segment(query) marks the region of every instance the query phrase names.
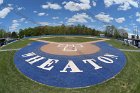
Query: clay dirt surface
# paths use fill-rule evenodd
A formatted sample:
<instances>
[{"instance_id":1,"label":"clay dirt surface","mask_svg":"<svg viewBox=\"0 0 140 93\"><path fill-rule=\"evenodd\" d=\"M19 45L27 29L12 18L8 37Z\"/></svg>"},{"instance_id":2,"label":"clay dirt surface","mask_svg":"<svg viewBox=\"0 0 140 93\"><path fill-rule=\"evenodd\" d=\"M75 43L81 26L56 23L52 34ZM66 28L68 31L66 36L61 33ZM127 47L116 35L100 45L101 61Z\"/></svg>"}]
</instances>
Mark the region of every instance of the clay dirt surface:
<instances>
[{"instance_id":1,"label":"clay dirt surface","mask_svg":"<svg viewBox=\"0 0 140 93\"><path fill-rule=\"evenodd\" d=\"M110 39L102 38L101 39L101 40L92 41L86 42L80 42L82 43L78 42L58 42L60 43L56 42L52 42L44 40L40 40L39 38L33 38L30 40L36 40L34 41L43 42L47 44L43 46L39 49L42 51L46 53L57 55L73 56L83 55L92 54L96 53L100 51L100 48L98 46L97 47L95 43L100 42L102 42Z\"/></svg>"},{"instance_id":2,"label":"clay dirt surface","mask_svg":"<svg viewBox=\"0 0 140 93\"><path fill-rule=\"evenodd\" d=\"M57 55L73 56L80 55L93 54L101 50L100 49L100 48L95 45L96 44L84 43L78 43L70 42L66 42L64 43L50 43L45 45L41 47L41 51L42 51L46 53Z\"/></svg>"}]
</instances>

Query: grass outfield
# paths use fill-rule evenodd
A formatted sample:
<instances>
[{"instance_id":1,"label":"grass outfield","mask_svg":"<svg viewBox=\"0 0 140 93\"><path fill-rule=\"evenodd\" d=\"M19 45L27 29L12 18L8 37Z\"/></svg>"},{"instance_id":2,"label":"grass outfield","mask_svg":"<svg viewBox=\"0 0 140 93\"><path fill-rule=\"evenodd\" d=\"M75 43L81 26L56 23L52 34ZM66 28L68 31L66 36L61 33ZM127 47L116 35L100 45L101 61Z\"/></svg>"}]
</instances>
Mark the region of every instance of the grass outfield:
<instances>
[{"instance_id":1,"label":"grass outfield","mask_svg":"<svg viewBox=\"0 0 140 93\"><path fill-rule=\"evenodd\" d=\"M1 48L0 49L17 49L21 48L25 46L31 42L34 42L32 40L24 39L25 40L20 40L16 42L12 43Z\"/></svg>"},{"instance_id":2,"label":"grass outfield","mask_svg":"<svg viewBox=\"0 0 140 93\"><path fill-rule=\"evenodd\" d=\"M36 83L27 78L15 68L14 62L12 61L14 57L13 56L16 51L13 51L9 52L0 52L0 93L140 93L140 56L139 58L140 53L134 52L124 52L127 58L127 63L125 67L121 72L121 73L111 80L108 81L102 84L101 84L87 88L77 89L67 89L51 87ZM16 48L20 48L25 46L32 41L28 40L24 40L23 42L19 41L4 47L2 49ZM135 48L127 46L127 47L122 45L121 43L114 40L109 40L108 43L118 48L127 49L135 49Z\"/></svg>"},{"instance_id":3,"label":"grass outfield","mask_svg":"<svg viewBox=\"0 0 140 93\"><path fill-rule=\"evenodd\" d=\"M91 41L102 40L98 38L93 38L79 37L74 37L66 36L68 37L64 36L66 37L60 37L46 38L41 38L41 40L45 40L53 42L87 42Z\"/></svg>"},{"instance_id":4,"label":"grass outfield","mask_svg":"<svg viewBox=\"0 0 140 93\"><path fill-rule=\"evenodd\" d=\"M120 49L128 49L133 50L137 50L139 49L128 45L123 45L123 43L119 41L113 39L114 40L105 41L110 44L111 44L115 47L116 47Z\"/></svg>"}]
</instances>

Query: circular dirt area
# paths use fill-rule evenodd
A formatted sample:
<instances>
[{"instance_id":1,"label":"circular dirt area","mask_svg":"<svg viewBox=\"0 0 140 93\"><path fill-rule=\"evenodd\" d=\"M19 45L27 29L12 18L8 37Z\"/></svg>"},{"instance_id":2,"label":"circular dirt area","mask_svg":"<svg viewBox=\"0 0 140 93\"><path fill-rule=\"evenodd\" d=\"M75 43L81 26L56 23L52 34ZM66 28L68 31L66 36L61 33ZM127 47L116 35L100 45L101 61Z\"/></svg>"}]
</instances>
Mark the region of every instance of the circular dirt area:
<instances>
[{"instance_id":1,"label":"circular dirt area","mask_svg":"<svg viewBox=\"0 0 140 93\"><path fill-rule=\"evenodd\" d=\"M71 43L67 42L69 43L52 43L45 45L41 47L41 51L45 52L46 53L58 55L60 55L73 56L80 55L93 54L99 51L100 49L100 48L93 44L87 43L83 44L85 43Z\"/></svg>"}]
</instances>

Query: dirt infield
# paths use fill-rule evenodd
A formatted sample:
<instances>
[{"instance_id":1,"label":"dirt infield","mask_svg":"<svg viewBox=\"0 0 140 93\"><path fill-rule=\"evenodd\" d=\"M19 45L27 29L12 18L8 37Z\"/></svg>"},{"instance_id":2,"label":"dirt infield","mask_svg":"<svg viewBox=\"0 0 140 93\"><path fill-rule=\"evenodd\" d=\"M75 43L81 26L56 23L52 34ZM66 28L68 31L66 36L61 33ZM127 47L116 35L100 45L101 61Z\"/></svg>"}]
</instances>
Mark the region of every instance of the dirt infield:
<instances>
[{"instance_id":1,"label":"dirt infield","mask_svg":"<svg viewBox=\"0 0 140 93\"><path fill-rule=\"evenodd\" d=\"M48 43L49 44L47 44L43 46L42 46L40 50L46 53L57 55L62 55L71 56L82 55L93 54L98 52L99 50L100 52L100 48L95 45L94 43L99 42L105 41L110 39L101 38L103 39L94 41L86 42L52 42L44 40L40 40L39 38L33 38L30 40L34 40L36 41Z\"/></svg>"},{"instance_id":2,"label":"dirt infield","mask_svg":"<svg viewBox=\"0 0 140 93\"><path fill-rule=\"evenodd\" d=\"M101 49L100 48L93 44L88 44L74 43L70 42L72 43L66 42L68 43L52 43L45 45L41 47L41 51L51 54L60 55L74 56L77 55L92 54L97 52Z\"/></svg>"}]
</instances>

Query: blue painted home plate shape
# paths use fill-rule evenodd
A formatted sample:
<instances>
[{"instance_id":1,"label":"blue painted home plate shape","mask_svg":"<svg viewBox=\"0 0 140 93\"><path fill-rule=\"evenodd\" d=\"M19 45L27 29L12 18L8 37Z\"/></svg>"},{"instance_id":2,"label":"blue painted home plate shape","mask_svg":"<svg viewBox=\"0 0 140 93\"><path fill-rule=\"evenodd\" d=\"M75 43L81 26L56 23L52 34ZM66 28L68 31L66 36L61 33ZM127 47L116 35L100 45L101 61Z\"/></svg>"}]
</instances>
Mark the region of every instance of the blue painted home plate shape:
<instances>
[{"instance_id":1,"label":"blue painted home plate shape","mask_svg":"<svg viewBox=\"0 0 140 93\"><path fill-rule=\"evenodd\" d=\"M31 79L37 82L50 86L66 88L78 88L87 87L102 83L112 78L120 72L124 67L126 63L126 58L123 52L104 42L100 42L92 43L93 42L87 43L74 43L64 42L66 43L43 42L35 41L37 42L33 42L27 46L16 52L15 56L14 57L14 62L18 70L26 76Z\"/></svg>"}]
</instances>

